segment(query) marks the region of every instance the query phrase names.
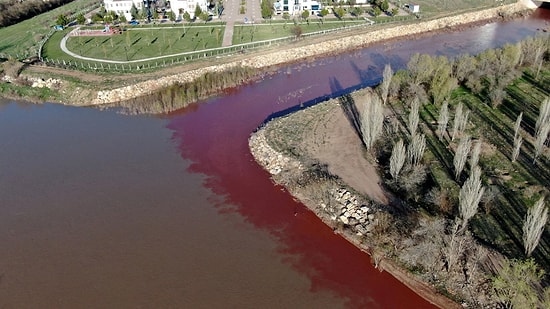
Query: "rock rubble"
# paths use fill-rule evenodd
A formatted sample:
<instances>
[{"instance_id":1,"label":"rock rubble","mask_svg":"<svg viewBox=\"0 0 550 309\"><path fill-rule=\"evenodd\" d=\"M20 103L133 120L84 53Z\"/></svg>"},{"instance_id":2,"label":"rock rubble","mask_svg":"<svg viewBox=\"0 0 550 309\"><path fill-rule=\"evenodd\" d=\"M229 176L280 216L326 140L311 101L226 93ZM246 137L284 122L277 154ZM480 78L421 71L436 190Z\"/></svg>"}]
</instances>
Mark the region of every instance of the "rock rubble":
<instances>
[{"instance_id":1,"label":"rock rubble","mask_svg":"<svg viewBox=\"0 0 550 309\"><path fill-rule=\"evenodd\" d=\"M320 209L325 213L321 216L329 217L336 227L340 222L345 226L350 228L359 236L369 236L378 222L375 215L376 211L375 206L371 203L362 200L360 197L344 188L338 187L330 189L330 199L318 203L318 207L307 205L312 210ZM298 173L304 170L303 165L296 159L286 156L272 148L268 142L263 129L261 129L250 136L249 143L249 147L254 158L257 162L275 178L283 172L287 172ZM315 200L315 197L309 197L309 200ZM293 191L291 187L288 191Z\"/></svg>"}]
</instances>

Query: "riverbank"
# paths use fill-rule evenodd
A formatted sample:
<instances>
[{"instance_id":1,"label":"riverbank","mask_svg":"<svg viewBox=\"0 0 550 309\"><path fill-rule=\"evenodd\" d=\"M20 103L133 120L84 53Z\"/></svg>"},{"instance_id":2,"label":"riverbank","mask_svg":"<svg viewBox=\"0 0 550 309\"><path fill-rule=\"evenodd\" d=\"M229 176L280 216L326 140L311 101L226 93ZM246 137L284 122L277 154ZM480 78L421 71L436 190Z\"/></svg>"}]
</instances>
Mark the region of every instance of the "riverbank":
<instances>
[{"instance_id":1,"label":"riverbank","mask_svg":"<svg viewBox=\"0 0 550 309\"><path fill-rule=\"evenodd\" d=\"M262 167L270 173L274 182L283 186L326 224L343 237L369 255L377 268L386 271L428 301L441 308L462 308L456 302L441 294L433 287L412 274L388 257L384 257L383 248L377 248L372 245L385 236L384 224L387 219L389 193L384 191L380 184L380 178L376 170L376 163L370 162L362 153L362 143L351 127L338 100L334 99L269 122L252 135L249 140L249 147L254 158ZM333 143L337 140L344 144Z\"/></svg>"},{"instance_id":2,"label":"riverbank","mask_svg":"<svg viewBox=\"0 0 550 309\"><path fill-rule=\"evenodd\" d=\"M417 36L435 31L447 30L513 16L526 10L520 3L513 4L426 21L415 21L400 25L384 25L369 27L357 30L339 32L338 35L299 40L291 45L277 46L251 54L241 54L178 66L154 73L135 75L127 75L119 77L89 74L49 68L40 66L27 66L22 71L20 77L25 85L46 88L58 94L53 100L64 104L97 106L114 103L152 94L175 84L189 83L208 73L218 73L236 67L246 67L262 72L282 65L341 53L347 51L362 48L370 44L404 37ZM42 83L35 81L41 79L48 80L44 76L48 77L55 86L50 89Z\"/></svg>"}]
</instances>

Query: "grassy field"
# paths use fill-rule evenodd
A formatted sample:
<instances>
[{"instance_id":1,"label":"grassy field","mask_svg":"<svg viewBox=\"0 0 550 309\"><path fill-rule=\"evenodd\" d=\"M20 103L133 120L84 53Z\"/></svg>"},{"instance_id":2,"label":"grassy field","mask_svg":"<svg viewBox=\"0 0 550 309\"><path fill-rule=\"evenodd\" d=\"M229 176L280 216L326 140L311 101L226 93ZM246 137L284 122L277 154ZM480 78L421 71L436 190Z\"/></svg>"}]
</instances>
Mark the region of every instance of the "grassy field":
<instances>
[{"instance_id":1,"label":"grassy field","mask_svg":"<svg viewBox=\"0 0 550 309\"><path fill-rule=\"evenodd\" d=\"M18 55L26 55L30 53L36 54L39 42L49 33L55 23L57 16L64 14L68 15L83 11L101 1L95 0L80 0L69 3L63 6L37 16L33 18L11 26L0 29L0 54L8 54L13 56Z\"/></svg>"},{"instance_id":2,"label":"grassy field","mask_svg":"<svg viewBox=\"0 0 550 309\"><path fill-rule=\"evenodd\" d=\"M70 37L67 41L67 48L72 51L78 54L86 57L127 61L159 56L171 55L179 53L220 47L223 39L224 26L219 25L197 26L191 26L187 25L184 27L180 25L179 27L149 28L128 28L122 34L109 36L86 36ZM50 49L48 49L48 56L50 56Z\"/></svg>"},{"instance_id":3,"label":"grassy field","mask_svg":"<svg viewBox=\"0 0 550 309\"><path fill-rule=\"evenodd\" d=\"M239 44L285 37L290 36L294 36L292 30L295 26L293 21L279 21L277 22L258 24L235 25L233 39L233 44ZM363 25L366 23L364 19L351 19L351 18L342 20L332 19L327 19L323 20L316 18L312 18L308 21L297 21L296 26L300 26L304 34L319 31L335 29L355 25Z\"/></svg>"},{"instance_id":4,"label":"grassy field","mask_svg":"<svg viewBox=\"0 0 550 309\"><path fill-rule=\"evenodd\" d=\"M420 5L420 12L421 16L425 17L429 17L442 15L446 15L451 12L456 12L473 10L478 8L493 7L497 5L505 4L509 4L517 2L516 0L462 0L458 1L448 0L419 0L417 1L415 0L414 3ZM406 3L406 1L399 1L402 3ZM393 1L394 3L397 1Z\"/></svg>"}]
</instances>

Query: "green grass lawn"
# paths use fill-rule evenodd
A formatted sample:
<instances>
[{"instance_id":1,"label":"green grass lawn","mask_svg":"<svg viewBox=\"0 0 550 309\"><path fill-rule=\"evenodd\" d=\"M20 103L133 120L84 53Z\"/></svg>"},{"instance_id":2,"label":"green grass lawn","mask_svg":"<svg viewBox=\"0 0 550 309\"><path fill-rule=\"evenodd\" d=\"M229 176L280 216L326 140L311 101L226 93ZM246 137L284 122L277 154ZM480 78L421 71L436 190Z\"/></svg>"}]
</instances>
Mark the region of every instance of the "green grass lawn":
<instances>
[{"instance_id":1,"label":"green grass lawn","mask_svg":"<svg viewBox=\"0 0 550 309\"><path fill-rule=\"evenodd\" d=\"M515 0L462 0L458 1L448 0L419 0L417 1L415 0L414 3L420 5L420 13L423 17L427 17L441 15L445 15L451 12L455 12L473 10L478 8L482 8L491 7L502 4L510 4L518 1ZM403 4L408 2L406 1L400 1Z\"/></svg>"},{"instance_id":2,"label":"green grass lawn","mask_svg":"<svg viewBox=\"0 0 550 309\"><path fill-rule=\"evenodd\" d=\"M224 26L210 24L207 26L185 26L157 28L150 27L146 28L129 28L121 34L108 36L86 36L70 37L67 41L67 48L73 52L86 57L124 61L131 60L137 60L152 57L163 56L186 52L191 52L206 49L220 47L223 39ZM48 48L46 56L52 58L58 58L54 48Z\"/></svg>"},{"instance_id":3,"label":"green grass lawn","mask_svg":"<svg viewBox=\"0 0 550 309\"><path fill-rule=\"evenodd\" d=\"M56 20L58 15L80 12L100 1L96 0L77 0L48 12L39 15L35 17L12 26L0 28L0 54L8 54L13 56L20 55L28 55L30 52L36 54L38 47L38 43L43 39L45 35L49 33Z\"/></svg>"},{"instance_id":4,"label":"green grass lawn","mask_svg":"<svg viewBox=\"0 0 550 309\"><path fill-rule=\"evenodd\" d=\"M294 36L292 30L295 26L294 21L278 21L276 22L257 24L234 25L233 44L240 44L286 37ZM323 20L315 18L310 18L309 22L305 21L297 21L296 25L301 27L304 34L318 31L335 29L355 25L364 25L366 22L362 19L346 19L342 20L332 19L327 19Z\"/></svg>"}]
</instances>

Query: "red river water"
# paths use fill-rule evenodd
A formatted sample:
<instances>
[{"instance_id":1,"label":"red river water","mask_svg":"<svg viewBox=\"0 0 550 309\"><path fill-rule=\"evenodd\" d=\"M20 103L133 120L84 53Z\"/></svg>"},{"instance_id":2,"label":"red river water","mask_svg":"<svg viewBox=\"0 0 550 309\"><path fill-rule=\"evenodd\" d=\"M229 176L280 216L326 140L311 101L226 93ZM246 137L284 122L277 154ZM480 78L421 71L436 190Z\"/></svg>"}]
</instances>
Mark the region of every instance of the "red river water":
<instances>
[{"instance_id":1,"label":"red river water","mask_svg":"<svg viewBox=\"0 0 550 309\"><path fill-rule=\"evenodd\" d=\"M415 39L376 45L350 53L289 66L255 83L233 89L217 97L162 117L124 116L112 112L45 104L40 106L0 100L0 308L423 308L434 307L388 274L374 269L368 256L336 234L282 188L274 185L267 174L253 160L247 147L248 136L268 118L317 101L322 97L377 83L385 63L391 63L394 69L403 67L413 52L449 55L477 52L541 32L550 18L548 11L539 10L529 18L486 25L460 31L426 35Z\"/></svg>"}]
</instances>

